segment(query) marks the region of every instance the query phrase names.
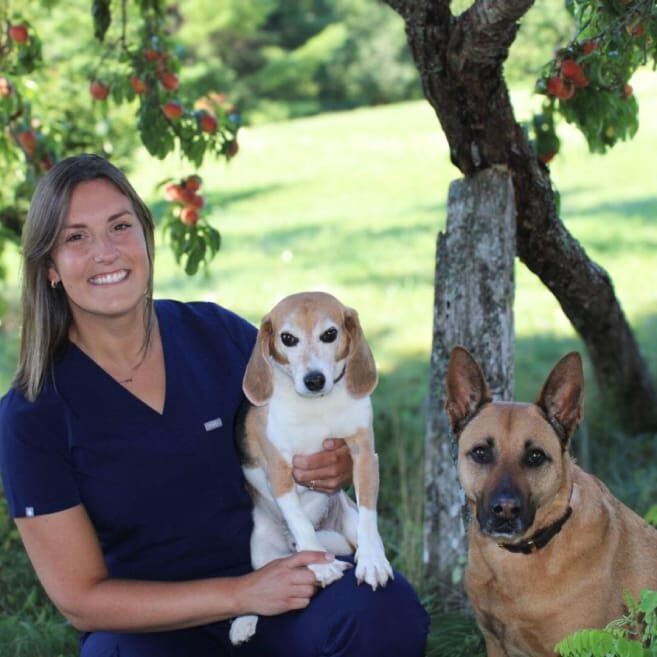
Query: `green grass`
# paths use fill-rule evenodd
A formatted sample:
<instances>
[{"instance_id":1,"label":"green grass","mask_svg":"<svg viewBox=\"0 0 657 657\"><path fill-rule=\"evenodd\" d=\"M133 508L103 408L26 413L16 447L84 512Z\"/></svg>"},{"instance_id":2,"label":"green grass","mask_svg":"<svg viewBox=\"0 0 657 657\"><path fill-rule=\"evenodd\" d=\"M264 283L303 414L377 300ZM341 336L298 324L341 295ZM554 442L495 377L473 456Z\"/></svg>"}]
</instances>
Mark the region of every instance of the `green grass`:
<instances>
[{"instance_id":1,"label":"green grass","mask_svg":"<svg viewBox=\"0 0 657 657\"><path fill-rule=\"evenodd\" d=\"M381 514L384 537L395 565L408 575L429 602L432 596L421 565L423 477L422 466L424 415L432 325L434 250L437 231L444 227L448 183L460 175L449 162L448 149L434 114L426 103L419 102L326 115L243 130L240 154L229 164L207 164L202 171L211 220L222 232L223 248L206 273L190 280L175 266L166 246L161 244L156 264L156 295L184 300L209 299L229 307L256 323L282 295L305 289L324 289L358 310L380 368L381 382L374 396L376 430L382 466ZM617 293L653 372L657 372L657 297L655 275L657 236L657 203L652 166L657 138L657 76L645 72L633 82L643 113L639 135L603 157L589 154L582 138L566 126L561 132L564 147L552 166L553 179L561 193L564 222L593 258L611 274ZM583 347L554 299L525 267L518 263L516 305L516 397L531 400L553 364L566 351ZM584 457L625 500L642 511L657 500L656 441L601 435L588 420L576 439L585 445ZM161 166L141 153L130 176L135 185L157 211L162 206L153 186L167 175L189 172L172 158ZM15 354L16 315L8 314L0 341L0 388L7 388ZM519 118L526 118L535 99L519 92L516 97ZM589 417L596 415L595 386L589 385L586 404ZM444 636L435 636L432 645L444 646L455 626L446 620ZM477 636L464 628L459 634L476 644ZM11 280L7 295L15 308L15 292Z\"/></svg>"}]
</instances>

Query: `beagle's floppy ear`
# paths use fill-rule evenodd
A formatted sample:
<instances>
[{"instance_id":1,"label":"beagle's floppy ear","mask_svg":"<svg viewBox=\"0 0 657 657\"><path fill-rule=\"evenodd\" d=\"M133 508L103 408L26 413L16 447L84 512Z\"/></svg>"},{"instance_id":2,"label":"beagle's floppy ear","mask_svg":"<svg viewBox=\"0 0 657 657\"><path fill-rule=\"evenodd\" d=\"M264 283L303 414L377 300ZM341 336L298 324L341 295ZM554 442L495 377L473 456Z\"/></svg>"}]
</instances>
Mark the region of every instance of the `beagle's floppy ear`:
<instances>
[{"instance_id":1,"label":"beagle's floppy ear","mask_svg":"<svg viewBox=\"0 0 657 657\"><path fill-rule=\"evenodd\" d=\"M460 346L455 346L451 352L446 379L446 397L445 407L453 432L457 437L469 421L482 406L492 400L483 372L478 364L467 350Z\"/></svg>"},{"instance_id":2,"label":"beagle's floppy ear","mask_svg":"<svg viewBox=\"0 0 657 657\"><path fill-rule=\"evenodd\" d=\"M576 427L581 420L583 408L584 380L581 357L577 352L571 352L562 358L555 366L549 375L535 403L545 412L548 421L553 427L560 439L563 448L565 449Z\"/></svg>"},{"instance_id":3,"label":"beagle's floppy ear","mask_svg":"<svg viewBox=\"0 0 657 657\"><path fill-rule=\"evenodd\" d=\"M349 347L347 356L345 377L348 392L355 398L365 397L373 391L378 381L375 362L371 351L362 331L357 312L350 308L345 308L344 315L344 327L349 339Z\"/></svg>"},{"instance_id":4,"label":"beagle's floppy ear","mask_svg":"<svg viewBox=\"0 0 657 657\"><path fill-rule=\"evenodd\" d=\"M243 391L250 402L257 406L266 405L273 393L273 386L272 367L270 361L270 346L273 330L272 324L269 314L262 319L253 351L247 364L243 380Z\"/></svg>"}]
</instances>

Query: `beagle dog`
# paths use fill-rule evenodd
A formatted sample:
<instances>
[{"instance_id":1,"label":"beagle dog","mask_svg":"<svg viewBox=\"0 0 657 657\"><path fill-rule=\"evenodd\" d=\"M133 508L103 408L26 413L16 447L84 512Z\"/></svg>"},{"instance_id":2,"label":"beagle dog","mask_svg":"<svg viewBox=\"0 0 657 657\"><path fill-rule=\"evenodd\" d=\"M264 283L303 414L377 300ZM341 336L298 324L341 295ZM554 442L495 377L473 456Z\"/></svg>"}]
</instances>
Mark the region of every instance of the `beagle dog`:
<instances>
[{"instance_id":1,"label":"beagle dog","mask_svg":"<svg viewBox=\"0 0 657 657\"><path fill-rule=\"evenodd\" d=\"M374 589L387 583L394 575L385 554L377 523L377 502L379 482L378 459L375 451L370 394L378 382L373 356L363 335L356 311L343 305L332 295L321 292L304 292L285 297L262 320L255 346L244 375L243 391L251 404L243 417L243 430L238 430L238 440L244 473L254 500L254 527L251 539L251 559L255 570L275 559L303 550L327 551L341 556L355 552L356 576L359 583L364 581ZM330 437L344 438L353 460L353 480L358 506L342 491L329 495L295 483L292 474L292 459L295 454L311 454L321 450L323 441ZM325 586L341 578L350 563L335 559L332 563L310 565L320 586ZM235 644L248 640L255 632L257 615L236 617L231 626L230 639Z\"/></svg>"}]
</instances>

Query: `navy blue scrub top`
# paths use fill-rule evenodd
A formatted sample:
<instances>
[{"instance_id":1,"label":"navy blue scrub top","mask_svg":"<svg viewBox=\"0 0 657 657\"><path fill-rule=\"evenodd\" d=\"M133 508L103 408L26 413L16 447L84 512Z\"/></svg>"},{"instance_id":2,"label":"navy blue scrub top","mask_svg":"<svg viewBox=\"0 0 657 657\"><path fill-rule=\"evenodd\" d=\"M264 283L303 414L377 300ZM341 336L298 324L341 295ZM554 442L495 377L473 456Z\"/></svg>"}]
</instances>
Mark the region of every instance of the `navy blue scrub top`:
<instances>
[{"instance_id":1,"label":"navy blue scrub top","mask_svg":"<svg viewBox=\"0 0 657 657\"><path fill-rule=\"evenodd\" d=\"M83 504L97 531L110 577L169 581L241 574L250 571L249 542L252 526L251 501L246 490L233 436L235 415L242 399L242 377L255 340L256 329L236 315L214 304L157 301L155 306L161 332L166 371L166 396L162 416L129 392L71 343L54 369L54 382L49 379L36 401L29 402L13 388L0 402L0 465L6 497L13 517L47 514Z\"/></svg>"}]
</instances>

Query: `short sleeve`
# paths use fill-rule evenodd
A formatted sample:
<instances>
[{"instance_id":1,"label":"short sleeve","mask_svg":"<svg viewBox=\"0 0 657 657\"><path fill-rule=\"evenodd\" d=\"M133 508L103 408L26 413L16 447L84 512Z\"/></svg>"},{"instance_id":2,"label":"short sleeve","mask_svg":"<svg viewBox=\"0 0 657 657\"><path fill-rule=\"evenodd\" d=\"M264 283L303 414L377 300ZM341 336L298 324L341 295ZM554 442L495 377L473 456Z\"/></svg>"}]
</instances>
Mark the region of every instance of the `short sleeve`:
<instances>
[{"instance_id":1,"label":"short sleeve","mask_svg":"<svg viewBox=\"0 0 657 657\"><path fill-rule=\"evenodd\" d=\"M36 402L29 402L17 391L11 390L0 402L0 470L4 491L12 517L27 517L60 511L80 503L80 497L74 474L74 470L67 447L66 426L61 409L42 398L54 395L45 390Z\"/></svg>"},{"instance_id":2,"label":"short sleeve","mask_svg":"<svg viewBox=\"0 0 657 657\"><path fill-rule=\"evenodd\" d=\"M209 302L190 302L187 307L193 312L198 315L204 325L215 332L221 329L233 345L247 362L254 347L257 334L257 330L255 326L235 313L219 305Z\"/></svg>"}]
</instances>

